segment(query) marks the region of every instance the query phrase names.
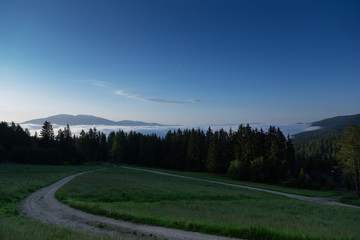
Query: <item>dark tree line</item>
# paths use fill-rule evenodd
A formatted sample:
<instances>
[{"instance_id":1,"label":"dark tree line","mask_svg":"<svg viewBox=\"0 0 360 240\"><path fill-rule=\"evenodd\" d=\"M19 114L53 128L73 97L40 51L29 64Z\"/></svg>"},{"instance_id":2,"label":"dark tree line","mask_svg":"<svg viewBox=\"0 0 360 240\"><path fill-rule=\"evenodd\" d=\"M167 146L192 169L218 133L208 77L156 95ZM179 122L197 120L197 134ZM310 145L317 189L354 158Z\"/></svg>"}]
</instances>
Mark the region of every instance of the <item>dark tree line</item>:
<instances>
[{"instance_id":1,"label":"dark tree line","mask_svg":"<svg viewBox=\"0 0 360 240\"><path fill-rule=\"evenodd\" d=\"M222 129L214 131L210 128L205 132L199 129L189 129L173 131L169 131L163 139L155 135L144 135L134 132L127 133L120 131L116 133L112 132L108 138L108 143L111 147L109 154L109 161L117 163L137 164L152 167L156 167L186 171L194 171L207 172L219 174L227 174L232 177L238 179L259 181L266 182L277 182L291 176L296 177L300 170L295 167L295 153L291 139L284 136L282 132L274 127L270 127L266 134L263 130L253 129L248 125L246 126L240 125L237 131L231 131L227 132Z\"/></svg>"},{"instance_id":2,"label":"dark tree line","mask_svg":"<svg viewBox=\"0 0 360 240\"><path fill-rule=\"evenodd\" d=\"M319 182L323 182L330 178L331 179L340 182L341 180L341 175L342 171L338 168L339 158L338 154L341 148L340 141L341 136L343 131L339 129L333 129L329 130L321 130L310 132L306 132L296 135L294 139L294 144L296 155L296 163L304 168L305 172L307 172L311 178L316 180Z\"/></svg>"},{"instance_id":3,"label":"dark tree line","mask_svg":"<svg viewBox=\"0 0 360 240\"><path fill-rule=\"evenodd\" d=\"M169 131L163 139L154 134L150 135L145 135L135 132L125 133L124 131L112 132L107 136L94 128L86 132L82 131L78 136L72 135L69 125L55 134L50 122L44 123L39 135L31 136L27 129L23 130L20 125L1 122L0 127L0 161L7 161L25 163L60 164L80 164L86 162L104 162L123 163L187 171L195 171L225 174L237 179L252 180L266 182L275 182L290 176L296 176L299 171L295 166L294 148L290 138L286 138L280 130L270 126L267 132L246 126L240 125L237 131L226 131L222 129L214 131L210 128L205 132L199 129L189 129L173 131Z\"/></svg>"},{"instance_id":4,"label":"dark tree line","mask_svg":"<svg viewBox=\"0 0 360 240\"><path fill-rule=\"evenodd\" d=\"M340 152L339 150L338 156L340 161L339 164L339 168L343 173L345 178L351 185L355 190L358 197L359 197L360 169L360 126L355 124L350 123L344 130L341 135L339 143L340 147Z\"/></svg>"},{"instance_id":5,"label":"dark tree line","mask_svg":"<svg viewBox=\"0 0 360 240\"><path fill-rule=\"evenodd\" d=\"M307 139L295 143L295 149L291 138L284 136L280 129L271 126L266 132L261 129L253 129L248 125L240 125L236 131L232 130L226 131L222 129L215 131L209 128L205 131L198 129L189 129L170 131L162 138L154 134L146 135L132 131L128 133L121 130L107 135L94 128L81 132L78 136L72 135L69 125L55 134L50 122L45 122L39 135L31 136L27 129L23 130L19 124L1 122L0 127L0 161L43 164L81 164L85 162L106 162L132 164L185 171L207 172L226 175L236 179L275 183L281 183L288 186L303 187L313 187L311 180L319 180L311 176L312 172L328 173L332 171L337 163L337 153L340 148L336 142L340 135L336 133L325 136L316 140Z\"/></svg>"},{"instance_id":6,"label":"dark tree line","mask_svg":"<svg viewBox=\"0 0 360 240\"><path fill-rule=\"evenodd\" d=\"M336 164L338 156L337 156L340 149L339 141L343 130L336 129L331 130L323 130L311 132L306 132L299 134L295 136L294 145L296 152L296 156L303 164L309 170L318 168L319 169L329 169Z\"/></svg>"}]
</instances>

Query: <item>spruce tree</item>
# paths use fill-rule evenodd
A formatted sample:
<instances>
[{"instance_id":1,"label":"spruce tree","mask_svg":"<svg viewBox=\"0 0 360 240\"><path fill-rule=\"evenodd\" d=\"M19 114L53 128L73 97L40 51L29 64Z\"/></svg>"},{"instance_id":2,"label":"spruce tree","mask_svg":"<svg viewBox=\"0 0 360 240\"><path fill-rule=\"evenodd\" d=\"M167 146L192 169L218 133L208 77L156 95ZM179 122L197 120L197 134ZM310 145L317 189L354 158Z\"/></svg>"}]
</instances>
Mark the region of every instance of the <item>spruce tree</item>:
<instances>
[{"instance_id":1,"label":"spruce tree","mask_svg":"<svg viewBox=\"0 0 360 240\"><path fill-rule=\"evenodd\" d=\"M41 146L45 148L50 148L53 142L55 137L54 138L54 133L53 128L51 123L47 121L45 121L40 132L41 141L40 142Z\"/></svg>"},{"instance_id":2,"label":"spruce tree","mask_svg":"<svg viewBox=\"0 0 360 240\"><path fill-rule=\"evenodd\" d=\"M358 187L360 180L360 127L355 124L349 124L344 130L340 140L341 149L339 153L340 161L340 167L345 177L352 179L354 181L354 185L357 196L359 196L359 187Z\"/></svg>"}]
</instances>

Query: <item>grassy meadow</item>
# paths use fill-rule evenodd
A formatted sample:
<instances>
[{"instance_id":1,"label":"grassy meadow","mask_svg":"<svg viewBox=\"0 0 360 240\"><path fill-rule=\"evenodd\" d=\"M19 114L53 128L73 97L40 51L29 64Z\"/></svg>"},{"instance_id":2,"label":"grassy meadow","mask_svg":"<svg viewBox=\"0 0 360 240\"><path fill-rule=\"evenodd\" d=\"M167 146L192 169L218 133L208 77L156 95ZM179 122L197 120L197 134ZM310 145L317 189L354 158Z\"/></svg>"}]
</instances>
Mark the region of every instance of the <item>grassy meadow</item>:
<instances>
[{"instance_id":1,"label":"grassy meadow","mask_svg":"<svg viewBox=\"0 0 360 240\"><path fill-rule=\"evenodd\" d=\"M332 199L336 199L340 197L339 192L332 190L319 190L305 189L285 187L280 185L255 182L236 180L230 178L225 175L207 173L191 172L187 172L164 169L147 168L129 165L125 165L125 166L137 168L141 169L150 170L183 176L196 178L222 182L227 183L240 185L258 188L271 190L281 192L289 193L298 195L316 197L320 197Z\"/></svg>"},{"instance_id":2,"label":"grassy meadow","mask_svg":"<svg viewBox=\"0 0 360 240\"><path fill-rule=\"evenodd\" d=\"M57 198L73 207L97 214L109 216L115 218L136 222L201 232L250 239L360 239L360 229L357 225L360 221L360 210L345 207L321 205L265 193L191 180L120 168L112 168L103 171L86 174L75 179L67 184L57 192ZM317 196L334 197L334 192L328 191L319 192ZM196 177L204 176L213 180L214 176L194 173L186 173ZM306 190L307 195L311 195L311 191Z\"/></svg>"},{"instance_id":3,"label":"grassy meadow","mask_svg":"<svg viewBox=\"0 0 360 240\"><path fill-rule=\"evenodd\" d=\"M325 198L326 199L351 205L360 206L360 198L357 197L355 191L348 190L342 189L333 190L319 189L307 189L295 188L287 187L276 184L272 184L256 182L245 181L237 180L232 179L225 175L207 173L191 172L187 172L163 169L150 168L138 167L140 166L124 165L130 167L135 167L140 169L151 170L183 176L216 181L233 184L246 186L270 190L287 193L304 196Z\"/></svg>"},{"instance_id":4,"label":"grassy meadow","mask_svg":"<svg viewBox=\"0 0 360 240\"><path fill-rule=\"evenodd\" d=\"M75 239L82 240L88 240L110 239L110 238L95 236L81 232L71 230L66 228L43 223L38 221L29 219L21 215L16 207L18 203L32 192L48 185L62 178L75 173L93 169L104 168L104 166L94 166L90 165L78 166L54 166L34 165L10 164L0 163L0 239L3 240L61 240L71 240Z\"/></svg>"}]
</instances>

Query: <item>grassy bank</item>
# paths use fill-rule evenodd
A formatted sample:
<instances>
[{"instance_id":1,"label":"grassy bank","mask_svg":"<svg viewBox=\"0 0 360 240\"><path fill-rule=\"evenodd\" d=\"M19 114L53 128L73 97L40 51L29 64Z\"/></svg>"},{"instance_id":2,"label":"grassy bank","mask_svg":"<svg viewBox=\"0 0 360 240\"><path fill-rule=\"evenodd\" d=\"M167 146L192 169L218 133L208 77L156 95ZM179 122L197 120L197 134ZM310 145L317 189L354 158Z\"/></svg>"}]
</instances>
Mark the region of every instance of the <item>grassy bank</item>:
<instances>
[{"instance_id":1,"label":"grassy bank","mask_svg":"<svg viewBox=\"0 0 360 240\"><path fill-rule=\"evenodd\" d=\"M112 217L136 222L214 234L252 239L360 239L360 230L357 225L360 220L360 210L311 203L259 192L190 180L125 169L117 168L100 172L96 172L81 176L67 184L56 193L58 198L74 207L97 214L107 215Z\"/></svg>"},{"instance_id":2,"label":"grassy bank","mask_svg":"<svg viewBox=\"0 0 360 240\"><path fill-rule=\"evenodd\" d=\"M109 239L95 236L88 234L71 230L65 228L43 223L23 217L19 212L17 208L17 203L36 190L51 184L64 177L75 173L93 169L103 168L105 166L93 166L89 165L79 166L54 166L34 165L12 164L8 164L0 163L0 240L34 240L73 239L85 240L88 239L92 240Z\"/></svg>"}]
</instances>

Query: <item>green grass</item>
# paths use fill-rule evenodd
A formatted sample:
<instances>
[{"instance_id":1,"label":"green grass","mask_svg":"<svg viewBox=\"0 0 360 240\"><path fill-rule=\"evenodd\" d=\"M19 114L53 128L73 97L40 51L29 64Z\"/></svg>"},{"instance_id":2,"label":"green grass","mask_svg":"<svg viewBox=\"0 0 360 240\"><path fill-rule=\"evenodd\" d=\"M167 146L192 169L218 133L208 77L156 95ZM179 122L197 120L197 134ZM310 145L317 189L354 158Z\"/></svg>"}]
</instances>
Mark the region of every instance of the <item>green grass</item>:
<instances>
[{"instance_id":1,"label":"green grass","mask_svg":"<svg viewBox=\"0 0 360 240\"><path fill-rule=\"evenodd\" d=\"M286 187L279 185L254 182L242 181L232 179L224 175L212 174L208 173L188 172L182 172L171 170L151 168L147 168L130 165L125 166L162 172L197 178L234 184L252 187L271 190L281 192L287 193L304 196L314 197L318 197L334 201L357 206L360 206L360 198L355 195L357 194L353 191L341 189L339 190L330 190L318 189L314 190L310 189L303 189Z\"/></svg>"},{"instance_id":2,"label":"green grass","mask_svg":"<svg viewBox=\"0 0 360 240\"><path fill-rule=\"evenodd\" d=\"M288 193L305 196L318 197L326 198L335 200L340 199L342 195L338 192L334 190L315 190L307 189L291 188L273 184L260 183L256 182L242 181L232 179L224 175L212 174L208 173L190 172L186 172L163 169L149 168L140 167L131 165L127 165L127 166L136 168L152 170L167 173L175 174L183 176L191 177L209 180L222 182L240 185L271 190L275 191Z\"/></svg>"},{"instance_id":3,"label":"green grass","mask_svg":"<svg viewBox=\"0 0 360 240\"><path fill-rule=\"evenodd\" d=\"M26 197L32 192L50 184L64 177L75 173L93 169L104 168L104 166L94 166L90 165L78 166L52 166L36 165L10 164L0 163L0 240L38 240L69 239L89 240L110 239L112 238L101 237L95 236L81 232L75 231L65 228L39 222L39 221L29 219L21 215L17 209L17 203Z\"/></svg>"},{"instance_id":4,"label":"green grass","mask_svg":"<svg viewBox=\"0 0 360 240\"><path fill-rule=\"evenodd\" d=\"M3 240L75 240L73 239L82 240L98 240L102 239L107 240L112 239L107 237L102 237L96 236L82 232L74 231L66 228L43 223L23 217L0 216L0 239Z\"/></svg>"},{"instance_id":5,"label":"green grass","mask_svg":"<svg viewBox=\"0 0 360 240\"><path fill-rule=\"evenodd\" d=\"M57 192L57 197L71 206L93 213L130 221L220 235L253 239L360 239L360 229L357 225L360 221L360 210L336 206L330 206L307 202L274 195L215 184L160 175L119 168L115 168L104 171L86 174L75 179L67 184ZM207 175L212 181L217 177ZM185 174L176 172L172 173Z\"/></svg>"}]
</instances>

